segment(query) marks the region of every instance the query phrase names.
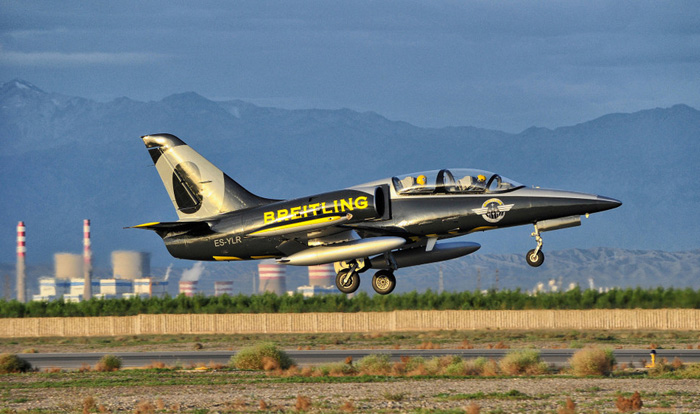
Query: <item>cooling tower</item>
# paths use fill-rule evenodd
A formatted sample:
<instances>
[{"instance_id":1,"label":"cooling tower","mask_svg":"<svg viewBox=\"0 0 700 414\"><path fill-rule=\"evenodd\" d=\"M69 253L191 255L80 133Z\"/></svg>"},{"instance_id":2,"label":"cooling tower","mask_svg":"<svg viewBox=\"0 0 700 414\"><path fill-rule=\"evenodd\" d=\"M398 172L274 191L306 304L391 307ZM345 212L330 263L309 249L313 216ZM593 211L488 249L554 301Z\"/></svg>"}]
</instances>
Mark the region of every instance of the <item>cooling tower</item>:
<instances>
[{"instance_id":1,"label":"cooling tower","mask_svg":"<svg viewBox=\"0 0 700 414\"><path fill-rule=\"evenodd\" d=\"M180 281L179 284L179 293L189 297L193 296L196 292L197 285L197 281Z\"/></svg>"},{"instance_id":2,"label":"cooling tower","mask_svg":"<svg viewBox=\"0 0 700 414\"><path fill-rule=\"evenodd\" d=\"M67 253L54 253L55 273L55 279L64 279L83 278L83 259L79 254ZM83 295L83 292L79 293Z\"/></svg>"},{"instance_id":3,"label":"cooling tower","mask_svg":"<svg viewBox=\"0 0 700 414\"><path fill-rule=\"evenodd\" d=\"M309 286L320 286L325 287L334 285L334 280L336 275L333 264L323 264L325 265L310 266L308 267L309 279Z\"/></svg>"},{"instance_id":4,"label":"cooling tower","mask_svg":"<svg viewBox=\"0 0 700 414\"><path fill-rule=\"evenodd\" d=\"M20 303L26 303L26 287L25 282L26 278L25 255L26 257L26 229L23 221L19 221L17 227L17 250L16 277L17 299Z\"/></svg>"},{"instance_id":5,"label":"cooling tower","mask_svg":"<svg viewBox=\"0 0 700 414\"><path fill-rule=\"evenodd\" d=\"M258 265L259 277L259 293L267 292L271 292L281 296L286 293L286 269L285 265L275 264L277 263L262 263Z\"/></svg>"},{"instance_id":6,"label":"cooling tower","mask_svg":"<svg viewBox=\"0 0 700 414\"><path fill-rule=\"evenodd\" d=\"M132 280L145 277L150 276L150 253L131 251L113 251L112 255L113 277Z\"/></svg>"},{"instance_id":7,"label":"cooling tower","mask_svg":"<svg viewBox=\"0 0 700 414\"><path fill-rule=\"evenodd\" d=\"M220 296L224 294L231 296L233 295L233 286L234 282L232 281L215 281L214 284L215 292L215 296Z\"/></svg>"}]
</instances>

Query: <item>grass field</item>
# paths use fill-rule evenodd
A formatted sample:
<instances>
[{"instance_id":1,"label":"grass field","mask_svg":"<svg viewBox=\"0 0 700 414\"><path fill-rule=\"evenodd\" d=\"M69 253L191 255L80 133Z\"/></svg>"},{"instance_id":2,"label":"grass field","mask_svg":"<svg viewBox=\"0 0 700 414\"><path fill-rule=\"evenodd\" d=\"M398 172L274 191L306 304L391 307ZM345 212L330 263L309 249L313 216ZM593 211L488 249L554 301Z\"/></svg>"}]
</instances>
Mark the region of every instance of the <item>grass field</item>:
<instances>
[{"instance_id":1,"label":"grass field","mask_svg":"<svg viewBox=\"0 0 700 414\"><path fill-rule=\"evenodd\" d=\"M87 367L82 371L61 372L57 370L0 375L0 414L80 413L93 412L166 413L300 412L460 413L480 414L536 413L568 414L577 413L617 413L633 407L635 397L644 403L641 410L627 412L658 413L696 413L700 404L700 365L652 372L640 368L619 366L609 375L578 378L570 370L505 375L505 365L495 361L502 368L477 374L457 375L450 369L431 371L431 364L437 366L441 361L425 361L424 368L409 370L410 361L402 361L404 366L386 366L383 374L376 365L365 364L380 375L362 373L363 362L353 361L354 370L338 369L349 361L339 361L324 368L263 371L242 371L223 366L184 367L155 366L111 372L98 372ZM0 340L1 352L98 352L176 350L236 350L263 342L274 342L281 349L376 349L459 348L506 348L526 351L530 348L582 348L593 345L609 348L699 348L699 332L553 331L523 332L485 330L464 332L449 331L428 333L186 336L143 336L88 338L32 338Z\"/></svg>"},{"instance_id":2,"label":"grass field","mask_svg":"<svg viewBox=\"0 0 700 414\"><path fill-rule=\"evenodd\" d=\"M235 350L264 341L274 342L283 349L369 349L466 348L470 347L479 348L582 348L589 345L600 345L615 348L633 348L700 349L700 332L606 331L512 331L484 330L480 331L441 331L421 333L413 332L378 334L283 334L231 335L149 335L110 337L0 338L0 348L4 352L18 353L27 352L78 352L82 351L109 352L181 350L205 349L210 350Z\"/></svg>"}]
</instances>

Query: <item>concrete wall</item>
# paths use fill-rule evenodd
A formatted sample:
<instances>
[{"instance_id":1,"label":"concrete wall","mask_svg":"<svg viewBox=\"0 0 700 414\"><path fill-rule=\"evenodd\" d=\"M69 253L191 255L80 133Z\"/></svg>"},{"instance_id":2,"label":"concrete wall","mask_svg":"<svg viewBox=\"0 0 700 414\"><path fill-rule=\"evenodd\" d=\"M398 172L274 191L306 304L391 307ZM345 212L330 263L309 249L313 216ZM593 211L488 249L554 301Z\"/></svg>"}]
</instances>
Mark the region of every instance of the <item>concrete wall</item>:
<instances>
[{"instance_id":1,"label":"concrete wall","mask_svg":"<svg viewBox=\"0 0 700 414\"><path fill-rule=\"evenodd\" d=\"M700 310L672 309L655 310L584 310L480 311L409 311L341 313L263 314L231 314L143 315L124 317L25 318L0 319L0 337L105 336L152 334L225 334L248 333L383 332L492 329L515 330L575 329L580 330L663 330L700 331Z\"/></svg>"}]
</instances>

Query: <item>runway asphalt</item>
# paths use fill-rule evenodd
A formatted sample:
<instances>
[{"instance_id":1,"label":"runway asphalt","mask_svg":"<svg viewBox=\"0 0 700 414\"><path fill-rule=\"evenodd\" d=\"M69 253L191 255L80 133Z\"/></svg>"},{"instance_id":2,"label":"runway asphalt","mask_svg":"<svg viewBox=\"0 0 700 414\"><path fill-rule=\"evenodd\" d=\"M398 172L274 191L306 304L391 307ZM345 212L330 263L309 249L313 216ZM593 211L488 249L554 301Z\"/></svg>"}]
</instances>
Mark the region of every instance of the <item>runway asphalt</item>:
<instances>
[{"instance_id":1,"label":"runway asphalt","mask_svg":"<svg viewBox=\"0 0 700 414\"><path fill-rule=\"evenodd\" d=\"M305 351L291 350L287 352L298 365L316 365L331 362L344 361L349 355L355 361L371 354L389 354L392 360L398 361L402 356L414 357L418 356L428 359L434 357L448 355L456 355L466 359L481 357L500 359L513 350L509 349L439 349L433 350L355 349L353 350L309 350ZM118 356L122 359L122 367L143 367L155 362L160 362L170 366L178 364L185 366L190 365L214 363L226 364L235 353L234 351L189 351L187 352L116 352L111 354ZM21 354L20 357L30 362L32 366L41 370L48 368L77 369L84 364L95 365L105 353L45 353ZM618 363L631 363L641 367L642 361L651 362L650 349L626 349L613 351ZM685 363L700 363L700 350L691 350L661 349L656 351L656 359L667 358L670 363L677 356ZM558 366L564 365L578 349L540 349L541 358L546 362Z\"/></svg>"}]
</instances>

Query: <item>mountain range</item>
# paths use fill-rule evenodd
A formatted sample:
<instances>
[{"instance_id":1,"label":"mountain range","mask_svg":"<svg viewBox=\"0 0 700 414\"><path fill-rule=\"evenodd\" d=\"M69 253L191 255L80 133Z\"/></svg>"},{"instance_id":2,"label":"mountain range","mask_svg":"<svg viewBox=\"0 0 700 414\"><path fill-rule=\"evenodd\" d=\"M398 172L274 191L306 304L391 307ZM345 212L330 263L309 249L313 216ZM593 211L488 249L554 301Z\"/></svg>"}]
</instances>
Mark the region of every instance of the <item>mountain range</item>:
<instances>
[{"instance_id":1,"label":"mountain range","mask_svg":"<svg viewBox=\"0 0 700 414\"><path fill-rule=\"evenodd\" d=\"M389 176L430 169L466 167L490 170L528 185L600 194L622 200L623 207L585 219L582 227L544 234L545 252L555 257L558 250L575 251L574 257L584 258L603 245L614 251L652 251L660 255L678 255L678 260L700 248L700 200L696 179L700 157L700 111L685 105L651 109L628 114L611 114L575 125L551 129L533 127L516 134L473 127L424 128L388 119L376 113L348 110L291 110L261 107L238 100L215 102L192 92L171 95L159 101L141 102L122 97L105 103L47 92L23 80L12 80L0 86L0 191L4 202L0 207L0 263L13 264L15 247L14 229L20 219L27 223L27 260L30 265L51 264L54 251L81 252L82 218L91 218L93 223L93 247L97 266L108 267L110 251L121 249L151 251L155 268L173 263L182 268L192 264L170 258L158 237L146 231L122 229L142 222L176 220L176 215L139 137L146 134L165 132L174 133L252 192L269 198L283 198L319 193ZM482 243L482 250L467 258L442 264L451 274L495 259L505 264L498 266L501 277L506 278L510 252L522 263L525 251L535 246L528 227L473 234L468 239ZM649 269L639 280L657 280L665 275ZM418 274L430 267L423 266L404 272ZM568 263L569 270L582 266L585 261ZM629 263L627 273L643 272Z\"/></svg>"}]
</instances>

